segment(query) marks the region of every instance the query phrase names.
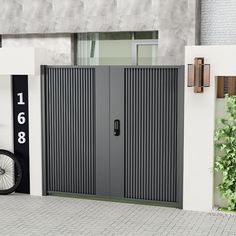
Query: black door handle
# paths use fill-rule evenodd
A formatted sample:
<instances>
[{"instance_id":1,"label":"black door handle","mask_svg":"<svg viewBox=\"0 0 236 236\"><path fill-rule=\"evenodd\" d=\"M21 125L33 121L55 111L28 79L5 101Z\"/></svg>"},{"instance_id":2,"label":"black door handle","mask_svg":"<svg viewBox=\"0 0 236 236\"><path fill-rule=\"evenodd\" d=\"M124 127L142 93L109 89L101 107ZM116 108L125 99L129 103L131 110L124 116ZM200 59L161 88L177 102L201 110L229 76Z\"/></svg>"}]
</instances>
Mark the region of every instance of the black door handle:
<instances>
[{"instance_id":1,"label":"black door handle","mask_svg":"<svg viewBox=\"0 0 236 236\"><path fill-rule=\"evenodd\" d=\"M119 136L120 134L120 120L116 119L115 121L114 119L114 136Z\"/></svg>"}]
</instances>

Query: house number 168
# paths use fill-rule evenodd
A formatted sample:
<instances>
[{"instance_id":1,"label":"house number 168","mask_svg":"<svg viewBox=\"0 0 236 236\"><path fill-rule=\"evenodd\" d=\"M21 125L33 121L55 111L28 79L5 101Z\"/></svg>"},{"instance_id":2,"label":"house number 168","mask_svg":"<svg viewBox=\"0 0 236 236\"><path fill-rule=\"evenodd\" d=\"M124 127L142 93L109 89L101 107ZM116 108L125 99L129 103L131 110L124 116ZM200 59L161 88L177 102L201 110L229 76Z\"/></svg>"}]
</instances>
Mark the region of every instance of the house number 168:
<instances>
[{"instance_id":1,"label":"house number 168","mask_svg":"<svg viewBox=\"0 0 236 236\"><path fill-rule=\"evenodd\" d=\"M25 112L19 112L17 116L17 120L18 124L22 125L25 124L26 120L25 116ZM24 144L26 141L25 135L26 137L26 135L24 131L20 131L19 133L18 131L18 143L20 144ZM25 105L25 103L23 97L23 93L18 93L17 95L19 98L19 100L17 104L20 105Z\"/></svg>"}]
</instances>

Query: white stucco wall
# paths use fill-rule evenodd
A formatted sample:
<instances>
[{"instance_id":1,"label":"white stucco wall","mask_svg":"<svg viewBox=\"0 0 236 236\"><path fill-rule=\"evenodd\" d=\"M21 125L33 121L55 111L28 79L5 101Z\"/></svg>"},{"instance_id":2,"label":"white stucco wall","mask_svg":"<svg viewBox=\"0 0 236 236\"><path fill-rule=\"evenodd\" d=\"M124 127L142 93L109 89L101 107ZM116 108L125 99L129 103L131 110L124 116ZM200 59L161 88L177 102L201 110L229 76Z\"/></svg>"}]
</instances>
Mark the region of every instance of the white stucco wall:
<instances>
[{"instance_id":1,"label":"white stucco wall","mask_svg":"<svg viewBox=\"0 0 236 236\"><path fill-rule=\"evenodd\" d=\"M30 194L40 196L42 195L42 144L41 137L42 139L41 132L41 98L40 79L40 75L32 76L32 75L28 77L28 106L29 112L29 140L30 162Z\"/></svg>"},{"instance_id":2,"label":"white stucco wall","mask_svg":"<svg viewBox=\"0 0 236 236\"><path fill-rule=\"evenodd\" d=\"M28 48L24 47L16 49L11 47L7 47L9 48L1 48L0 51L0 75L8 75L13 72L18 75L23 74L27 72L29 74L34 74L35 72L35 52L33 48Z\"/></svg>"},{"instance_id":3,"label":"white stucco wall","mask_svg":"<svg viewBox=\"0 0 236 236\"><path fill-rule=\"evenodd\" d=\"M13 47L15 48L30 47L43 49L47 51L47 58L44 59L48 61L48 64L60 64L58 65L67 64L73 64L74 51L73 47L73 43L72 39L71 34L33 34L35 35L30 34L28 35L2 35L2 47L5 48ZM46 62L42 62L43 65Z\"/></svg>"},{"instance_id":4,"label":"white stucco wall","mask_svg":"<svg viewBox=\"0 0 236 236\"><path fill-rule=\"evenodd\" d=\"M187 88L187 65L185 69L185 90L184 141L184 181L183 204L183 208L187 210L206 211L211 211L214 204L214 174L213 170L214 158L214 141L215 119L216 95L216 76L236 76L236 62L234 58L236 51L236 46L187 46L185 53L185 65L193 63L194 57L204 57L206 63L211 65L211 85L209 88L205 88L203 94L195 94L192 88Z\"/></svg>"}]
</instances>

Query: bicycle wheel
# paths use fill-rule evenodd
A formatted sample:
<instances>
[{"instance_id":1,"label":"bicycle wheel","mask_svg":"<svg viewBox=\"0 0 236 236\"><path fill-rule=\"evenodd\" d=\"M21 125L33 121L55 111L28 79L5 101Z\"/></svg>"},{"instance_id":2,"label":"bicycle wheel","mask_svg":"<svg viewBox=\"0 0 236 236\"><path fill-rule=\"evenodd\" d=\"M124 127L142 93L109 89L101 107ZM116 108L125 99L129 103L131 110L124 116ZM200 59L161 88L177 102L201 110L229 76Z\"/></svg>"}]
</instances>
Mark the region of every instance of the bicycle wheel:
<instances>
[{"instance_id":1,"label":"bicycle wheel","mask_svg":"<svg viewBox=\"0 0 236 236\"><path fill-rule=\"evenodd\" d=\"M4 150L0 150L0 195L6 195L11 193L14 192L19 185L21 181L22 175L22 170L19 162L14 155L14 154L8 151Z\"/></svg>"}]
</instances>

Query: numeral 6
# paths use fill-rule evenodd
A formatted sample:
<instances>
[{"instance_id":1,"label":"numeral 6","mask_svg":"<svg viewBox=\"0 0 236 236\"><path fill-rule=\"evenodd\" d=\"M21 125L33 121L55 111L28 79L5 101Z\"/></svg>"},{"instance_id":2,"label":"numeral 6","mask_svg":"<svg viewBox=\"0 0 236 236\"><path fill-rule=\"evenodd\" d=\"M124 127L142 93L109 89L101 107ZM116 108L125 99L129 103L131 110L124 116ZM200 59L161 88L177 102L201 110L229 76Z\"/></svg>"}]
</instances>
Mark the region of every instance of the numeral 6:
<instances>
[{"instance_id":1,"label":"numeral 6","mask_svg":"<svg viewBox=\"0 0 236 236\"><path fill-rule=\"evenodd\" d=\"M17 119L19 124L24 124L26 122L25 113L26 112L20 112L18 115Z\"/></svg>"}]
</instances>

